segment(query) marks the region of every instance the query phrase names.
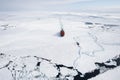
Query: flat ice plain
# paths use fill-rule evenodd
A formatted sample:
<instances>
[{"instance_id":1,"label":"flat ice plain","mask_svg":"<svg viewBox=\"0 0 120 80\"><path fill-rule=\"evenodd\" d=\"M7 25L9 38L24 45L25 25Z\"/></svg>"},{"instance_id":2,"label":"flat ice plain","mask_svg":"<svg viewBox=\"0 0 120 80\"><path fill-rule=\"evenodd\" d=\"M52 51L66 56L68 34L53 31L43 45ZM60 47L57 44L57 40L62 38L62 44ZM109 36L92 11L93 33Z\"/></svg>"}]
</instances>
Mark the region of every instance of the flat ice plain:
<instances>
[{"instance_id":1,"label":"flat ice plain","mask_svg":"<svg viewBox=\"0 0 120 80\"><path fill-rule=\"evenodd\" d=\"M65 12L61 13L57 12L49 13L18 13L14 12L8 13L2 13L1 11L0 16L0 54L1 52L0 59L0 80L59 80L56 76L60 77L60 80L73 80L73 76L77 75L76 69L82 73L85 73L92 70L96 68L95 62L104 62L114 57L115 56L120 54L120 15L118 14L110 14L108 15L104 14L100 14L94 13L96 14L84 13L69 13ZM115 68L104 73L90 79L88 80L119 80L120 78L120 67ZM59 34L61 27L61 25L65 32L65 36L60 38ZM71 67L70 66L75 69L68 69ZM60 65L64 67L59 68ZM75 43L78 42L79 46ZM57 65L60 64L59 66Z\"/></svg>"}]
</instances>

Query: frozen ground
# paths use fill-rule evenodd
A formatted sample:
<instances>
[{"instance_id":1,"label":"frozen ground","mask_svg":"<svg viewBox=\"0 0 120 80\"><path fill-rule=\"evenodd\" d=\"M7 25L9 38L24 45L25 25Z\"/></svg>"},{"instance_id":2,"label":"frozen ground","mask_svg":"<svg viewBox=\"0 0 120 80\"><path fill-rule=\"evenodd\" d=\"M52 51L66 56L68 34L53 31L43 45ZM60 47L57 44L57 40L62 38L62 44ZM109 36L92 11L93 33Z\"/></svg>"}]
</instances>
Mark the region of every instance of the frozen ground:
<instances>
[{"instance_id":1,"label":"frozen ground","mask_svg":"<svg viewBox=\"0 0 120 80\"><path fill-rule=\"evenodd\" d=\"M95 62L104 62L114 57L115 56L120 54L120 20L120 15L118 14L99 14L77 13L57 13L59 12L53 13L9 13L5 12L7 13L0 13L0 53L4 53L6 55L1 55L0 58L0 80L14 80L27 80L46 80L50 79L53 80L54 78L59 72L60 70L61 75L69 75L67 74L74 76L77 74L76 69L81 72L85 73L92 70L96 68ZM119 80L120 76L120 67L116 67L118 68L113 69L94 78L89 79L91 80ZM65 36L60 38L59 33L60 29L62 24L65 32ZM64 65L66 65L65 66L59 69L57 65L59 64ZM67 67L70 66L74 68L72 70ZM39 61L41 66L38 69ZM4 67L7 63L9 65L5 67ZM72 77L70 77L69 80L72 80ZM79 42L79 45L75 44ZM15 74L15 71L19 71L17 72ZM9 61L13 61L14 62L9 62ZM61 24L60 22L61 19Z\"/></svg>"}]
</instances>

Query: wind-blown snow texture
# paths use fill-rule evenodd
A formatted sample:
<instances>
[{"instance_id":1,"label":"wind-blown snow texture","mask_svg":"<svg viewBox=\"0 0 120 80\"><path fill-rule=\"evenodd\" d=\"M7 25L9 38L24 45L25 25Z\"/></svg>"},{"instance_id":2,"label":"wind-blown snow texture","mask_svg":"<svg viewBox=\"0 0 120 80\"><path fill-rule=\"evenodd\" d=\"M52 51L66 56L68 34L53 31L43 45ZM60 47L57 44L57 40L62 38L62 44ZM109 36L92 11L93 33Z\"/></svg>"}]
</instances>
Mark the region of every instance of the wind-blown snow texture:
<instances>
[{"instance_id":1,"label":"wind-blown snow texture","mask_svg":"<svg viewBox=\"0 0 120 80\"><path fill-rule=\"evenodd\" d=\"M32 14L24 13L0 13L0 68L0 80L59 80L57 79L66 80L79 80L81 74L81 77L85 77L89 71L92 73L91 71L95 72L95 74L92 74L90 79L88 78L80 78L83 80L87 79L92 80L119 80L119 76L120 72L119 67L113 69L114 67L119 66L116 62L112 61L112 63L108 60L113 58L114 56L119 55L120 49L120 23L119 25L120 18L118 14L108 14L110 15L103 14L99 14L77 13L30 13ZM60 37L59 34L61 27L64 29L65 33L64 37ZM108 67L112 67L112 69L110 68L112 70L107 71ZM94 75L97 75L96 78ZM96 74L100 74L102 75L98 75ZM104 62L107 61L109 62ZM103 62L105 63L100 63ZM106 77L109 76L111 77Z\"/></svg>"}]
</instances>

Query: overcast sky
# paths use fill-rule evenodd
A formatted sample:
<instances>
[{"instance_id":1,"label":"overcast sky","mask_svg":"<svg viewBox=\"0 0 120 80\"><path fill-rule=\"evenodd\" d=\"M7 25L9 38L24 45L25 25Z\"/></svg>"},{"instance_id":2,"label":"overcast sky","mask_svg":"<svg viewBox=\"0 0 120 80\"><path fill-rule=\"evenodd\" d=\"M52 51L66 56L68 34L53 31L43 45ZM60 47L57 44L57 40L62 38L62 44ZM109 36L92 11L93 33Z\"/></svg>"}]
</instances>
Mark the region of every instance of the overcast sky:
<instances>
[{"instance_id":1,"label":"overcast sky","mask_svg":"<svg viewBox=\"0 0 120 80\"><path fill-rule=\"evenodd\" d=\"M108 9L112 8L110 9L115 8L120 8L120 0L0 0L0 11L73 11L91 9L106 9L110 8Z\"/></svg>"}]
</instances>

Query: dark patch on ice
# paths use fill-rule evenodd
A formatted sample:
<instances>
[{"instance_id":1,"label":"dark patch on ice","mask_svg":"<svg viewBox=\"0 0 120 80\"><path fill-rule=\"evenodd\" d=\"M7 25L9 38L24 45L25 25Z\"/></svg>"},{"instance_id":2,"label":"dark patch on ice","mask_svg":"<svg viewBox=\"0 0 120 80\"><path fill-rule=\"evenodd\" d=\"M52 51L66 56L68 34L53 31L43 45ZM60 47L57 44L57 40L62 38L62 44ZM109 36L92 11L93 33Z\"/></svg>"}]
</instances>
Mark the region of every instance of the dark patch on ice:
<instances>
[{"instance_id":1,"label":"dark patch on ice","mask_svg":"<svg viewBox=\"0 0 120 80\"><path fill-rule=\"evenodd\" d=\"M61 74L59 71L58 74L57 73L56 78L60 78Z\"/></svg>"},{"instance_id":2,"label":"dark patch on ice","mask_svg":"<svg viewBox=\"0 0 120 80\"><path fill-rule=\"evenodd\" d=\"M96 62L95 65L98 65L100 67L111 68L115 68L117 66L115 65L108 65L104 63L100 63Z\"/></svg>"},{"instance_id":3,"label":"dark patch on ice","mask_svg":"<svg viewBox=\"0 0 120 80\"><path fill-rule=\"evenodd\" d=\"M96 69L91 72L88 72L84 74L84 78L86 79L83 80L87 80L96 76L99 74L100 74L100 69Z\"/></svg>"},{"instance_id":4,"label":"dark patch on ice","mask_svg":"<svg viewBox=\"0 0 120 80\"><path fill-rule=\"evenodd\" d=\"M74 75L74 80L87 80L96 76L99 74L100 74L100 70L98 69L93 70L92 72L88 72L83 75L81 73L75 76Z\"/></svg>"},{"instance_id":5,"label":"dark patch on ice","mask_svg":"<svg viewBox=\"0 0 120 80\"><path fill-rule=\"evenodd\" d=\"M76 75L75 77L74 75L74 80L88 80L83 77L80 77L80 75Z\"/></svg>"},{"instance_id":6,"label":"dark patch on ice","mask_svg":"<svg viewBox=\"0 0 120 80\"><path fill-rule=\"evenodd\" d=\"M97 16L87 16L90 18L103 18L105 17Z\"/></svg>"},{"instance_id":7,"label":"dark patch on ice","mask_svg":"<svg viewBox=\"0 0 120 80\"><path fill-rule=\"evenodd\" d=\"M0 53L0 56L6 55L4 53Z\"/></svg>"},{"instance_id":8,"label":"dark patch on ice","mask_svg":"<svg viewBox=\"0 0 120 80\"><path fill-rule=\"evenodd\" d=\"M107 45L118 46L120 46L120 43L103 43L101 44Z\"/></svg>"},{"instance_id":9,"label":"dark patch on ice","mask_svg":"<svg viewBox=\"0 0 120 80\"><path fill-rule=\"evenodd\" d=\"M104 24L104 26L112 27L116 27L120 26L120 25L110 24Z\"/></svg>"},{"instance_id":10,"label":"dark patch on ice","mask_svg":"<svg viewBox=\"0 0 120 80\"><path fill-rule=\"evenodd\" d=\"M16 26L12 26L9 24L2 24L1 26L0 24L0 28L3 30L6 30L10 28L14 27Z\"/></svg>"},{"instance_id":11,"label":"dark patch on ice","mask_svg":"<svg viewBox=\"0 0 120 80\"><path fill-rule=\"evenodd\" d=\"M93 23L91 22L85 22L86 25L93 25Z\"/></svg>"},{"instance_id":12,"label":"dark patch on ice","mask_svg":"<svg viewBox=\"0 0 120 80\"><path fill-rule=\"evenodd\" d=\"M37 65L35 66L40 66L40 63L42 62L37 62Z\"/></svg>"},{"instance_id":13,"label":"dark patch on ice","mask_svg":"<svg viewBox=\"0 0 120 80\"><path fill-rule=\"evenodd\" d=\"M101 25L101 23L95 23L95 25Z\"/></svg>"}]
</instances>

